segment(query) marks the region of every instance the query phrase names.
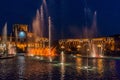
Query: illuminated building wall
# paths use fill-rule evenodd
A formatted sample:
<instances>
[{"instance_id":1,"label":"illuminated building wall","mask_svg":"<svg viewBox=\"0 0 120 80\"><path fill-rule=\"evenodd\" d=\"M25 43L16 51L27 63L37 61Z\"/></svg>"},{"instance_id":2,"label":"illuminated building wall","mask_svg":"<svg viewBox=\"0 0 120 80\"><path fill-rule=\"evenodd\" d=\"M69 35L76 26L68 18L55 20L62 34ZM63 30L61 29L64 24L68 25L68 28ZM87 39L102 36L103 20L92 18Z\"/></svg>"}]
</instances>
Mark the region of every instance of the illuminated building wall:
<instances>
[{"instance_id":1,"label":"illuminated building wall","mask_svg":"<svg viewBox=\"0 0 120 80\"><path fill-rule=\"evenodd\" d=\"M28 25L22 24L14 24L13 27L13 34L15 35L13 35L15 39L14 42L15 40L16 45L18 48L24 50L22 51L27 51L28 48L42 48L47 46L48 44L48 38L40 37L35 37L34 33L33 33L29 31L28 30Z\"/></svg>"},{"instance_id":2,"label":"illuminated building wall","mask_svg":"<svg viewBox=\"0 0 120 80\"><path fill-rule=\"evenodd\" d=\"M91 43L95 45L97 46L95 47L99 47L97 48L101 47L105 50L103 51L109 50L114 51L115 49L115 41L113 37L101 37L103 38L99 38L85 39L65 39L59 40L59 47L62 48L63 48L68 51L73 51L71 49L75 48L73 49L76 50L74 49L79 50L84 48L82 47L89 46L89 43Z\"/></svg>"},{"instance_id":3,"label":"illuminated building wall","mask_svg":"<svg viewBox=\"0 0 120 80\"><path fill-rule=\"evenodd\" d=\"M117 35L112 36L115 38L115 49L116 51L120 51L120 35L119 34Z\"/></svg>"},{"instance_id":4,"label":"illuminated building wall","mask_svg":"<svg viewBox=\"0 0 120 80\"><path fill-rule=\"evenodd\" d=\"M16 42L18 41L19 43L19 41L23 42L27 41L27 37L28 29L28 25L24 24L14 24L13 27L13 32Z\"/></svg>"},{"instance_id":5,"label":"illuminated building wall","mask_svg":"<svg viewBox=\"0 0 120 80\"><path fill-rule=\"evenodd\" d=\"M26 32L28 32L28 25L24 24L14 24L13 27L13 32L15 32L17 28L17 31L24 30Z\"/></svg>"}]
</instances>

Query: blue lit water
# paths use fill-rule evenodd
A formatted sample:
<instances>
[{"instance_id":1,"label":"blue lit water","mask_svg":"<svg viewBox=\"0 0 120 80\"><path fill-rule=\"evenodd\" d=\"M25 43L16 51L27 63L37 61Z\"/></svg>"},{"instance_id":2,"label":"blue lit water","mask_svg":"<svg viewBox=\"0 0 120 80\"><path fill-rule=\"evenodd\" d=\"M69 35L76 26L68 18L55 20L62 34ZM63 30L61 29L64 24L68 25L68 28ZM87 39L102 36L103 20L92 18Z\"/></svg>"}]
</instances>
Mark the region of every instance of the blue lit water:
<instances>
[{"instance_id":1,"label":"blue lit water","mask_svg":"<svg viewBox=\"0 0 120 80\"><path fill-rule=\"evenodd\" d=\"M78 58L74 58L69 55L66 55L66 57L64 57L64 64L60 64L60 58L59 56L54 59L55 62L54 63L50 63L38 60L35 60L35 59L22 56L19 56L12 59L3 59L5 60L0 59L0 80L120 80L120 60L118 59L96 59ZM85 68L88 66L89 66L89 68Z\"/></svg>"}]
</instances>

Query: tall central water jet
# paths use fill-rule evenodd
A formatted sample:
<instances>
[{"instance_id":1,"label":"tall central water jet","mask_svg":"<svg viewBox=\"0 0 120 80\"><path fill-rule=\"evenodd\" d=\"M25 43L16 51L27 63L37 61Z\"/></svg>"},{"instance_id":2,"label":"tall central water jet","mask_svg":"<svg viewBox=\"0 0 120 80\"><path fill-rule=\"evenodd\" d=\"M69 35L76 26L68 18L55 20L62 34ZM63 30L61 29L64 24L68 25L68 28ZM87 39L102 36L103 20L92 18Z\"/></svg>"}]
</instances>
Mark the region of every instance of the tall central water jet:
<instances>
[{"instance_id":1,"label":"tall central water jet","mask_svg":"<svg viewBox=\"0 0 120 80\"><path fill-rule=\"evenodd\" d=\"M48 20L49 25L48 23L49 31L49 58L50 62L52 62L51 53L51 17L49 15Z\"/></svg>"},{"instance_id":2,"label":"tall central water jet","mask_svg":"<svg viewBox=\"0 0 120 80\"><path fill-rule=\"evenodd\" d=\"M44 35L43 32L44 34L44 27L43 29L44 25L44 15L43 6L42 4L40 9L41 17L40 15L41 19L40 22L41 20L41 37L45 36Z\"/></svg>"},{"instance_id":3,"label":"tall central water jet","mask_svg":"<svg viewBox=\"0 0 120 80\"><path fill-rule=\"evenodd\" d=\"M50 15L48 19L49 23L49 50L51 47L51 19Z\"/></svg>"}]
</instances>

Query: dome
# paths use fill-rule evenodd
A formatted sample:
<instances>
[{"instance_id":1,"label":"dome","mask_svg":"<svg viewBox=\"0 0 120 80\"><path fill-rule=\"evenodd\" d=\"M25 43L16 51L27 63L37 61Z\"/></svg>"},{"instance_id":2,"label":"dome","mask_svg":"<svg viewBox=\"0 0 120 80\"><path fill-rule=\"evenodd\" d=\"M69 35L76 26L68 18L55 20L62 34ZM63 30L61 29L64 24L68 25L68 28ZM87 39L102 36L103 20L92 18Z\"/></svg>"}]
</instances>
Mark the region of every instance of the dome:
<instances>
[{"instance_id":1,"label":"dome","mask_svg":"<svg viewBox=\"0 0 120 80\"><path fill-rule=\"evenodd\" d=\"M26 33L24 31L20 31L19 34L19 38L25 38L26 37Z\"/></svg>"}]
</instances>

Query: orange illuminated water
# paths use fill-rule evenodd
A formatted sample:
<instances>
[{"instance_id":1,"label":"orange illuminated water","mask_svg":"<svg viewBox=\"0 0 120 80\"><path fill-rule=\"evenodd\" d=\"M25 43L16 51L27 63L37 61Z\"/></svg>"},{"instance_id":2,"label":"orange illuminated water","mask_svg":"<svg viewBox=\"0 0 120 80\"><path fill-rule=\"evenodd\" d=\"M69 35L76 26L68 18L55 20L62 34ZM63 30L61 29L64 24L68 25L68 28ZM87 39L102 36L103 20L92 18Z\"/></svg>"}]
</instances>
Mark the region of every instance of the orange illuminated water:
<instances>
[{"instance_id":1,"label":"orange illuminated water","mask_svg":"<svg viewBox=\"0 0 120 80\"><path fill-rule=\"evenodd\" d=\"M45 47L47 48L32 48L28 50L28 56L47 56L45 57L50 56L55 56L56 54L56 48L50 48L52 49Z\"/></svg>"}]
</instances>

